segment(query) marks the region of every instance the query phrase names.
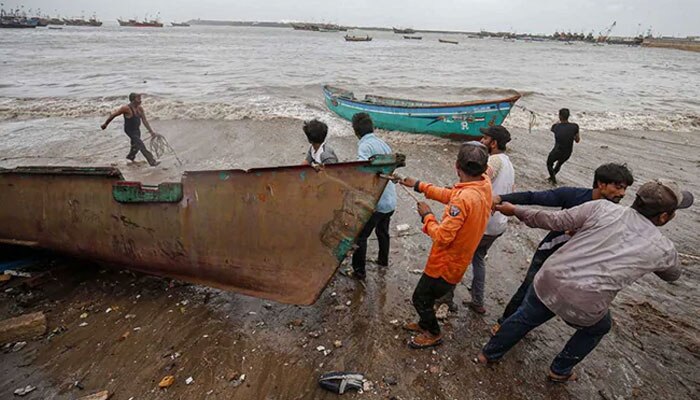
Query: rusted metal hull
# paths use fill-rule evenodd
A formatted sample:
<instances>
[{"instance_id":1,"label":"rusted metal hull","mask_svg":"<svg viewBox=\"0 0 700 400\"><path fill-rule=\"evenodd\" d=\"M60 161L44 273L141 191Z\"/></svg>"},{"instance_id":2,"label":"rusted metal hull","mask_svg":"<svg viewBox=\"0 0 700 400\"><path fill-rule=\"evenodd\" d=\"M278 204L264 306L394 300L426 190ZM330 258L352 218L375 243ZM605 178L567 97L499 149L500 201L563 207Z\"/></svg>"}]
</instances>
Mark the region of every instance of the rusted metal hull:
<instances>
[{"instance_id":1,"label":"rusted metal hull","mask_svg":"<svg viewBox=\"0 0 700 400\"><path fill-rule=\"evenodd\" d=\"M389 173L403 164L403 155L381 157L372 161L329 165L320 173L307 166L299 166L259 169L185 172L180 183L163 184L159 187L145 187L136 182L126 182L117 168L22 167L14 169L0 169L0 242L47 248L76 256L122 265L128 268L287 303L307 305L316 300L352 246L353 241L369 218L388 180L379 175Z\"/></svg>"}]
</instances>

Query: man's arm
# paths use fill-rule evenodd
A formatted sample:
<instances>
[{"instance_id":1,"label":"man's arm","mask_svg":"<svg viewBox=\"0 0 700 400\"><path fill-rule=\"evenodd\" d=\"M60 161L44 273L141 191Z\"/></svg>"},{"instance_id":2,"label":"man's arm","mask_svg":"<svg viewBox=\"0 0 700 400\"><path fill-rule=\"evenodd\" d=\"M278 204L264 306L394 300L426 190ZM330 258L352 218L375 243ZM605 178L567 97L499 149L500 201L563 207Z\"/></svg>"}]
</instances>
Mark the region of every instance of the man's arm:
<instances>
[{"instance_id":1,"label":"man's arm","mask_svg":"<svg viewBox=\"0 0 700 400\"><path fill-rule=\"evenodd\" d=\"M665 254L664 260L661 260L662 268L664 268L653 272L659 277L659 278L663 280L668 282L675 281L679 279L681 275L681 270L677 252L674 247L670 251Z\"/></svg>"},{"instance_id":2,"label":"man's arm","mask_svg":"<svg viewBox=\"0 0 700 400\"><path fill-rule=\"evenodd\" d=\"M510 193L498 196L494 196L493 201L497 204L504 202L520 205L534 205L552 207L563 207L565 199L569 196L574 195L575 188L562 187L548 190L535 192L531 191Z\"/></svg>"},{"instance_id":3,"label":"man's arm","mask_svg":"<svg viewBox=\"0 0 700 400\"><path fill-rule=\"evenodd\" d=\"M110 114L106 121L101 125L101 129L104 131L114 118L125 113L127 106L122 106Z\"/></svg>"},{"instance_id":4,"label":"man's arm","mask_svg":"<svg viewBox=\"0 0 700 400\"><path fill-rule=\"evenodd\" d=\"M499 157L490 156L488 160L487 169L486 173L492 181L496 179L503 167L503 163L501 158Z\"/></svg>"},{"instance_id":5,"label":"man's arm","mask_svg":"<svg viewBox=\"0 0 700 400\"><path fill-rule=\"evenodd\" d=\"M373 155L368 145L364 144L360 144L358 147L358 161L364 161L369 160L369 158Z\"/></svg>"},{"instance_id":6,"label":"man's arm","mask_svg":"<svg viewBox=\"0 0 700 400\"><path fill-rule=\"evenodd\" d=\"M399 183L405 186L413 188L417 192L424 194L426 198L438 201L446 205L450 200L452 189L439 187L433 185L428 183L420 182L414 178L406 177L399 181Z\"/></svg>"},{"instance_id":7,"label":"man's arm","mask_svg":"<svg viewBox=\"0 0 700 400\"><path fill-rule=\"evenodd\" d=\"M580 137L580 133L578 125L576 127L576 134L574 139L576 143L579 143L581 139Z\"/></svg>"},{"instance_id":8,"label":"man's arm","mask_svg":"<svg viewBox=\"0 0 700 400\"><path fill-rule=\"evenodd\" d=\"M142 120L144 125L152 136L156 136L156 133L151 127L146 117L145 111L142 106L139 106L139 112L141 115Z\"/></svg>"},{"instance_id":9,"label":"man's arm","mask_svg":"<svg viewBox=\"0 0 700 400\"><path fill-rule=\"evenodd\" d=\"M440 246L446 246L453 242L458 232L462 227L467 216L468 211L464 202L450 203L448 212L439 224L432 212L422 215L423 219L423 231L429 235L435 245Z\"/></svg>"},{"instance_id":10,"label":"man's arm","mask_svg":"<svg viewBox=\"0 0 700 400\"><path fill-rule=\"evenodd\" d=\"M564 210L556 211L547 211L517 207L510 203L506 203L496 206L496 210L508 216L514 215L529 227L545 229L556 231L577 231L584 225L587 219L593 215L605 200L586 202L579 206Z\"/></svg>"}]
</instances>

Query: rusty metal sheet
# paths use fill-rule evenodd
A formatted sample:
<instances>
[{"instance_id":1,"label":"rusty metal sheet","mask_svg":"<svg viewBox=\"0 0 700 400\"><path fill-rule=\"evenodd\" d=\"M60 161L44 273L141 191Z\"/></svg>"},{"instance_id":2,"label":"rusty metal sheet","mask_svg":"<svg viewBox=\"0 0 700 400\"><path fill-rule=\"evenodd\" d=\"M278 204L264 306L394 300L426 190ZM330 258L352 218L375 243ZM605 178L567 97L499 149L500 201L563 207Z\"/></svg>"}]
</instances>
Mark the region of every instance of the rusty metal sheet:
<instances>
[{"instance_id":1,"label":"rusty metal sheet","mask_svg":"<svg viewBox=\"0 0 700 400\"><path fill-rule=\"evenodd\" d=\"M405 163L402 155L377 157L373 161L332 164L319 172L308 166L298 166L242 170L198 171L185 173L180 182L159 186L167 189L158 202L159 192L142 194L156 188L137 188L125 203L114 198L119 186L135 186L125 181L117 168L26 167L0 170L0 241L46 248L77 256L121 265L132 269L225 289L286 303L308 305L316 300L352 246L353 241L369 218L388 181L379 175L390 173ZM171 193L181 193L181 197L173 197Z\"/></svg>"}]
</instances>

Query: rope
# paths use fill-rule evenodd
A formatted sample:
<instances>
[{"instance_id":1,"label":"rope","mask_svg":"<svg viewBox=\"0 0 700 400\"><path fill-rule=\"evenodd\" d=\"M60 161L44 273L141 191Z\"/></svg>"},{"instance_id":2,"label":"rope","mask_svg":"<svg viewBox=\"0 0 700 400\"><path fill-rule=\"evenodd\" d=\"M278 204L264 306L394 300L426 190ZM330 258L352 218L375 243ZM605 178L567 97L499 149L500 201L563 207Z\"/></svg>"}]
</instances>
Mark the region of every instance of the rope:
<instances>
[{"instance_id":1,"label":"rope","mask_svg":"<svg viewBox=\"0 0 700 400\"><path fill-rule=\"evenodd\" d=\"M524 111L529 113L528 132L529 133L531 133L532 129L535 125L537 120L537 116L539 116L546 117L542 115L521 105L515 103L515 107L522 109Z\"/></svg>"},{"instance_id":2,"label":"rope","mask_svg":"<svg viewBox=\"0 0 700 400\"><path fill-rule=\"evenodd\" d=\"M159 134L155 134L146 140L150 140L149 147L150 151L154 153L158 157L156 158L161 158L165 153L168 149L175 157L179 165L182 166L182 163L174 149L170 145L167 140L164 136Z\"/></svg>"}]
</instances>

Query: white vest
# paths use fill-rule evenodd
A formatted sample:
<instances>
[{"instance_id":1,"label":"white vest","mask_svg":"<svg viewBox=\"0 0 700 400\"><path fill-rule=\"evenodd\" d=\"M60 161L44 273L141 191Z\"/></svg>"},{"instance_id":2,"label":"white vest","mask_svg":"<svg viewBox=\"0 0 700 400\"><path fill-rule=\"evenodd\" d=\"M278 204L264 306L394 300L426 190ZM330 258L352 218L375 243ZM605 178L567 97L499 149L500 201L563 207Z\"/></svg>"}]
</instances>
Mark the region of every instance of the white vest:
<instances>
[{"instance_id":1,"label":"white vest","mask_svg":"<svg viewBox=\"0 0 700 400\"><path fill-rule=\"evenodd\" d=\"M511 162L508 156L503 153L489 156L489 165L493 170L495 177L492 181L492 185L493 195L502 195L512 193L514 188L514 170ZM499 212L495 212L489 220L485 233L486 235L495 236L499 235L505 232L507 225L507 217Z\"/></svg>"}]
</instances>

